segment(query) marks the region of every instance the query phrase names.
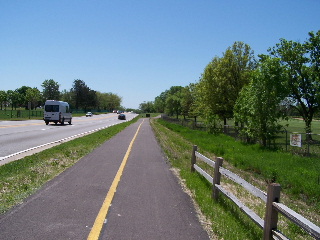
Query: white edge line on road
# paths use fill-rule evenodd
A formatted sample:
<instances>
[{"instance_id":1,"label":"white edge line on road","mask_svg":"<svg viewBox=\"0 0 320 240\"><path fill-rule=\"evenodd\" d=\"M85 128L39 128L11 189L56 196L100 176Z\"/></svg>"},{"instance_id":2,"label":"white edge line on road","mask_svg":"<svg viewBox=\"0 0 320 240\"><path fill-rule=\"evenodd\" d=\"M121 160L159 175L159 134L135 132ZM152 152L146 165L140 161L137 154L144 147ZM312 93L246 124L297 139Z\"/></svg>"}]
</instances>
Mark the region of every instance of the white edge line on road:
<instances>
[{"instance_id":1,"label":"white edge line on road","mask_svg":"<svg viewBox=\"0 0 320 240\"><path fill-rule=\"evenodd\" d=\"M77 138L78 137L80 137L84 135L87 135L100 130L105 129L112 126L123 123L123 122L127 122L129 120L123 121L116 123L103 127L93 130L92 130L78 134L68 137L62 139L47 143L43 144L24 150L18 152L2 157L0 157L0 166L4 164L6 164L1 162L12 157L14 157L21 154L26 153L33 150L39 149L46 146L56 144L62 143L62 142ZM14 159L13 161L18 160L20 159ZM5 163L7 163L12 162L10 161L9 161Z\"/></svg>"}]
</instances>

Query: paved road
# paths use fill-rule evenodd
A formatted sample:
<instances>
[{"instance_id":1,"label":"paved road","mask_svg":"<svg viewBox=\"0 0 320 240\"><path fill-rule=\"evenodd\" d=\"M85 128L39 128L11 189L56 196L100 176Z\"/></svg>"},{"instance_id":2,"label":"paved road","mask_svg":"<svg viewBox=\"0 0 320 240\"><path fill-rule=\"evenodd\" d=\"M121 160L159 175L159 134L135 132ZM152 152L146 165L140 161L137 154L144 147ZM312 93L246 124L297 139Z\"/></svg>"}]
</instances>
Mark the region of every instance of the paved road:
<instances>
[{"instance_id":1,"label":"paved road","mask_svg":"<svg viewBox=\"0 0 320 240\"><path fill-rule=\"evenodd\" d=\"M122 240L133 239L209 239L207 233L202 229L189 196L183 192L176 178L169 169L164 156L154 136L149 123L147 119L141 119L136 123L131 125L123 131L83 158L75 165L45 185L41 190L7 213L0 216L0 239L78 239L93 239L95 233L102 239L118 239ZM99 219L102 215L103 225L99 226ZM100 214L107 210L107 214Z\"/></svg>"},{"instance_id":2,"label":"paved road","mask_svg":"<svg viewBox=\"0 0 320 240\"><path fill-rule=\"evenodd\" d=\"M101 128L104 128L124 122L122 120L118 120L118 114L109 113L109 114L94 115L93 117L74 117L72 121L72 125L66 124L67 125L56 124L58 125L53 124L45 125L43 120L13 121L0 121L0 165L23 157L31 152L32 153L36 152L60 143L64 139L75 138L73 137L81 136L90 131L94 131ZM126 113L127 119L128 121L137 116L136 114L130 113Z\"/></svg>"}]
</instances>

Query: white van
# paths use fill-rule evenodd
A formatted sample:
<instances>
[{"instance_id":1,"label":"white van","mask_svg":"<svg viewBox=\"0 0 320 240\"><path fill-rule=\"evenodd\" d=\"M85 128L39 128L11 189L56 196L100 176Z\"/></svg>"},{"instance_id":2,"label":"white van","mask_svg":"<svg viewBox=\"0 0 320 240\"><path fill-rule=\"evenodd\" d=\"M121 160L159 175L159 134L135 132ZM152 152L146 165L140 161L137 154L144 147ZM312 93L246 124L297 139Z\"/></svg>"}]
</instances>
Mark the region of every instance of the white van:
<instances>
[{"instance_id":1,"label":"white van","mask_svg":"<svg viewBox=\"0 0 320 240\"><path fill-rule=\"evenodd\" d=\"M53 122L56 124L60 122L63 126L65 122L67 122L71 125L72 120L72 116L69 105L67 102L52 100L48 100L45 102L44 111L44 118L43 118L47 126L49 122Z\"/></svg>"}]
</instances>

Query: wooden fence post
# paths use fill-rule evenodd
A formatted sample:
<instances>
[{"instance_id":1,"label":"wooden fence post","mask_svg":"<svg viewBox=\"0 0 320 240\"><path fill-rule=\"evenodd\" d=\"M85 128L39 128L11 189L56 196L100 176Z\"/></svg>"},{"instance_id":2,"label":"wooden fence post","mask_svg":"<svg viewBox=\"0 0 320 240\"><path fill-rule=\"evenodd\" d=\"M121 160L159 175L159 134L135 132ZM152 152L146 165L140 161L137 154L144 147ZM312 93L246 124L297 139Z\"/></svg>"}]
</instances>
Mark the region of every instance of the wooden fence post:
<instances>
[{"instance_id":1,"label":"wooden fence post","mask_svg":"<svg viewBox=\"0 0 320 240\"><path fill-rule=\"evenodd\" d=\"M194 164L196 164L196 159L195 152L197 151L197 147L195 144L193 147L191 161L191 172L195 172Z\"/></svg>"},{"instance_id":2,"label":"wooden fence post","mask_svg":"<svg viewBox=\"0 0 320 240\"><path fill-rule=\"evenodd\" d=\"M214 175L213 180L213 184L212 195L215 200L219 199L218 198L219 193L219 189L216 188L215 185L216 184L220 185L221 174L219 170L223 163L223 158L221 157L217 157L215 163Z\"/></svg>"},{"instance_id":3,"label":"wooden fence post","mask_svg":"<svg viewBox=\"0 0 320 240\"><path fill-rule=\"evenodd\" d=\"M280 200L280 192L281 188L279 184L275 183L273 183L268 185L267 197L266 210L264 224L264 231L263 240L269 240L273 239L272 236L272 230L276 230L277 228L278 216L278 212L273 207L273 202L279 202Z\"/></svg>"}]
</instances>

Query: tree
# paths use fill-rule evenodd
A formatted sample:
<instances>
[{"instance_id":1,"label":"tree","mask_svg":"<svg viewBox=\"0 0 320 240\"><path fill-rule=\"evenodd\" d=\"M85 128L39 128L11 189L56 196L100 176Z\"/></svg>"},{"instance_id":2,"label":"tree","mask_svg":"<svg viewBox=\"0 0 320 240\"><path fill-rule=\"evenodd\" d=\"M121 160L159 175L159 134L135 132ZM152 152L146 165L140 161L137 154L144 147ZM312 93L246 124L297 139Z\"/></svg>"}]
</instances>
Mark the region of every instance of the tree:
<instances>
[{"instance_id":1,"label":"tree","mask_svg":"<svg viewBox=\"0 0 320 240\"><path fill-rule=\"evenodd\" d=\"M98 102L97 98L96 91L90 89L87 94L87 97L85 102L84 103L84 107L86 111L89 108L96 108L98 106Z\"/></svg>"},{"instance_id":2,"label":"tree","mask_svg":"<svg viewBox=\"0 0 320 240\"><path fill-rule=\"evenodd\" d=\"M183 87L181 86L172 86L168 91L166 97L166 106L165 111L170 115L176 114L177 119L179 115L180 114L182 109L181 105L182 95L182 91Z\"/></svg>"},{"instance_id":3,"label":"tree","mask_svg":"<svg viewBox=\"0 0 320 240\"><path fill-rule=\"evenodd\" d=\"M50 80L45 80L42 84L43 91L42 93L45 100L60 100L60 93L59 89L60 85L52 79L48 79Z\"/></svg>"},{"instance_id":4,"label":"tree","mask_svg":"<svg viewBox=\"0 0 320 240\"><path fill-rule=\"evenodd\" d=\"M190 115L193 102L193 98L192 93L193 87L191 83L190 85L183 88L181 92L181 114L185 117Z\"/></svg>"},{"instance_id":5,"label":"tree","mask_svg":"<svg viewBox=\"0 0 320 240\"><path fill-rule=\"evenodd\" d=\"M71 91L67 91L65 88L64 90L62 90L60 94L60 98L61 100L69 103L71 109L72 108L74 107L73 102L73 95Z\"/></svg>"},{"instance_id":6,"label":"tree","mask_svg":"<svg viewBox=\"0 0 320 240\"><path fill-rule=\"evenodd\" d=\"M220 82L217 70L220 62L220 58L216 56L205 68L203 73L200 79L198 84L196 86L196 100L197 98L196 107L197 110L205 121L207 125L214 123L217 115L216 114L217 105L216 103L219 85Z\"/></svg>"},{"instance_id":7,"label":"tree","mask_svg":"<svg viewBox=\"0 0 320 240\"><path fill-rule=\"evenodd\" d=\"M159 113L164 113L165 111L166 103L166 99L168 92L168 90L165 91L160 94L160 95L155 98L154 105L155 111Z\"/></svg>"},{"instance_id":8,"label":"tree","mask_svg":"<svg viewBox=\"0 0 320 240\"><path fill-rule=\"evenodd\" d=\"M107 109L109 109L111 111L117 109L119 109L121 105L122 99L121 97L116 94L109 92L110 93L106 93L106 103Z\"/></svg>"},{"instance_id":9,"label":"tree","mask_svg":"<svg viewBox=\"0 0 320 240\"><path fill-rule=\"evenodd\" d=\"M155 112L154 107L154 103L151 101L146 101L148 102L144 102L139 105L139 110L140 108L141 112L146 113L151 113Z\"/></svg>"},{"instance_id":10,"label":"tree","mask_svg":"<svg viewBox=\"0 0 320 240\"><path fill-rule=\"evenodd\" d=\"M106 104L107 98L106 100L106 95L98 91L96 92L97 102L97 108L100 109L108 109L106 108Z\"/></svg>"},{"instance_id":11,"label":"tree","mask_svg":"<svg viewBox=\"0 0 320 240\"><path fill-rule=\"evenodd\" d=\"M7 95L6 91L1 90L0 93L0 108L2 111L3 107L3 105L4 107L7 100Z\"/></svg>"},{"instance_id":12,"label":"tree","mask_svg":"<svg viewBox=\"0 0 320 240\"><path fill-rule=\"evenodd\" d=\"M31 109L37 108L36 107L38 104L38 100L39 102L42 98L41 92L36 88L29 88L28 90L27 88L26 94L26 98L27 102L30 102L31 104Z\"/></svg>"},{"instance_id":13,"label":"tree","mask_svg":"<svg viewBox=\"0 0 320 240\"><path fill-rule=\"evenodd\" d=\"M14 91L18 92L19 96L18 102L17 104L18 106L27 108L28 104L28 100L26 100L26 93L28 89L30 89L32 88L27 86L23 86L19 88Z\"/></svg>"},{"instance_id":14,"label":"tree","mask_svg":"<svg viewBox=\"0 0 320 240\"><path fill-rule=\"evenodd\" d=\"M107 110L111 112L112 111L120 108L122 100L122 98L116 94L110 92L108 93L102 93L97 91L96 93L96 97L97 105L96 105L98 108L99 109Z\"/></svg>"},{"instance_id":15,"label":"tree","mask_svg":"<svg viewBox=\"0 0 320 240\"><path fill-rule=\"evenodd\" d=\"M7 99L9 103L10 105L11 103L11 108L13 111L14 107L16 109L18 104L19 104L21 97L22 99L21 94L20 94L16 91L8 90L7 93Z\"/></svg>"},{"instance_id":16,"label":"tree","mask_svg":"<svg viewBox=\"0 0 320 240\"><path fill-rule=\"evenodd\" d=\"M305 127L306 133L311 133L311 124L315 113L319 110L320 88L320 80L319 67L320 63L319 59L320 53L319 54L320 44L320 30L316 34L312 32L309 33L309 39L303 43L292 41L288 41L284 39L280 39L280 43L276 44L276 46L268 50L271 56L280 58L282 65L286 68L287 82L289 90L289 97L293 98L296 102L294 106L301 115L305 123ZM311 140L312 138L310 134L307 134L307 140Z\"/></svg>"},{"instance_id":17,"label":"tree","mask_svg":"<svg viewBox=\"0 0 320 240\"><path fill-rule=\"evenodd\" d=\"M281 101L283 101L287 95L287 88L284 80L286 79L285 68L280 63L279 59L261 55L260 65L251 75L251 80L249 84L243 88L235 105L234 110L235 119L246 126L240 131L251 140L261 140L262 145L266 146L268 140L272 139L280 127L278 121L283 115L279 108Z\"/></svg>"},{"instance_id":18,"label":"tree","mask_svg":"<svg viewBox=\"0 0 320 240\"><path fill-rule=\"evenodd\" d=\"M191 83L187 86L190 96L189 94L189 98L188 103L190 104L189 107L188 113L189 117L194 117L196 121L197 116L200 116L200 110L197 104L199 101L198 102L197 85L199 84L195 83Z\"/></svg>"},{"instance_id":19,"label":"tree","mask_svg":"<svg viewBox=\"0 0 320 240\"><path fill-rule=\"evenodd\" d=\"M229 47L224 54L219 63L217 71L218 77L218 86L215 100L216 104L216 108L215 112L220 118L224 120L224 125L227 124L226 120L233 117L233 110L235 103L238 98L239 94L243 87L249 83L249 77L252 71L255 69L256 65L253 53L249 45L242 42L235 42L232 47Z\"/></svg>"},{"instance_id":20,"label":"tree","mask_svg":"<svg viewBox=\"0 0 320 240\"><path fill-rule=\"evenodd\" d=\"M85 83L83 80L77 79L75 81L74 79L73 87L72 87L70 92L72 93L72 102L74 105L76 109L85 108L87 107L87 97L89 93L90 89Z\"/></svg>"},{"instance_id":21,"label":"tree","mask_svg":"<svg viewBox=\"0 0 320 240\"><path fill-rule=\"evenodd\" d=\"M223 119L226 126L227 119L233 117L233 109L236 101L242 88L249 82L249 78L251 71L253 71L256 65L252 51L249 45L245 44L242 42L235 42L232 47L228 48L221 58L216 56L206 67L197 87L197 100L201 102L196 105L206 110L201 112L208 124L209 123L215 120L217 115L222 121Z\"/></svg>"}]
</instances>

